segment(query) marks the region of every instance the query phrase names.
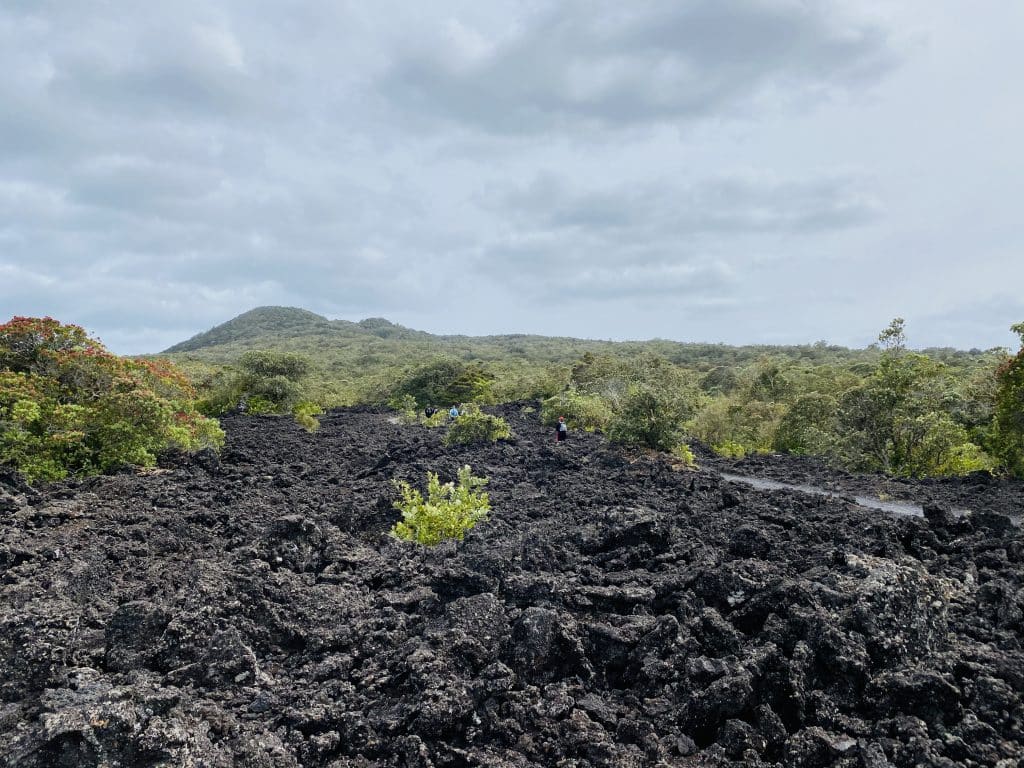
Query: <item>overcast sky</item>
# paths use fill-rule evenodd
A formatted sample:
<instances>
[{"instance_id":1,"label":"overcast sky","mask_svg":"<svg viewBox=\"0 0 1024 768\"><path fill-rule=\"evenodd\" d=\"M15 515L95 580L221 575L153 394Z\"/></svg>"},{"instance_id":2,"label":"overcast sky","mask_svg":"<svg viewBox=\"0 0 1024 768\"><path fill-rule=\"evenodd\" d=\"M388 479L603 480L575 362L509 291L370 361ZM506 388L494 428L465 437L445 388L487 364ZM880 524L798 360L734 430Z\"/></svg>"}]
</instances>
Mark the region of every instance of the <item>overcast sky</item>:
<instances>
[{"instance_id":1,"label":"overcast sky","mask_svg":"<svg viewBox=\"0 0 1024 768\"><path fill-rule=\"evenodd\" d=\"M1024 45L1024 4L1016 0L847 0L685 0L466 2L178 0L173 4L115 0L2 0L0 12L0 322L13 315L49 315L83 325L119 353L155 352L258 305L293 305L347 320L378 316L431 332L479 334L521 332L617 339L658 337L689 341L868 344L895 315L905 316L910 346L1009 347L1009 324L1024 320Z\"/></svg>"}]
</instances>

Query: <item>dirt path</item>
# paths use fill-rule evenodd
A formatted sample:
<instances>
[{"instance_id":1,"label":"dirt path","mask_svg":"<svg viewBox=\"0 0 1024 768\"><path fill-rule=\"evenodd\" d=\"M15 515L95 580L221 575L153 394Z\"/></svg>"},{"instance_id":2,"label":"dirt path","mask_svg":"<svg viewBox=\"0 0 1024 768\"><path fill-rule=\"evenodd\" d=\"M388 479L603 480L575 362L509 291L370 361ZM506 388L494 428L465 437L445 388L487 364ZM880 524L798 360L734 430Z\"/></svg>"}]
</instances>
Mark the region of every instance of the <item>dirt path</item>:
<instances>
[{"instance_id":1,"label":"dirt path","mask_svg":"<svg viewBox=\"0 0 1024 768\"><path fill-rule=\"evenodd\" d=\"M315 436L280 418L227 419L228 443L220 461L203 457L148 474L127 474L53 486L35 494L0 476L0 754L9 766L455 766L974 766L1008 766L1024 756L1024 650L1024 537L999 513L1016 503L1017 488L988 484L972 498L974 515L957 520L931 505L927 518L896 518L858 508L842 499L748 489L722 481L714 470L676 471L664 460L610 447L598 436L578 435L562 446L520 406L506 406L517 441L485 447L445 448L439 431L390 424L387 414L355 409L331 413ZM426 551L383 536L395 519L393 478L421 484L428 469L450 478L464 462L491 478L492 518L461 542ZM946 489L927 498L951 502L967 491Z\"/></svg>"}]
</instances>

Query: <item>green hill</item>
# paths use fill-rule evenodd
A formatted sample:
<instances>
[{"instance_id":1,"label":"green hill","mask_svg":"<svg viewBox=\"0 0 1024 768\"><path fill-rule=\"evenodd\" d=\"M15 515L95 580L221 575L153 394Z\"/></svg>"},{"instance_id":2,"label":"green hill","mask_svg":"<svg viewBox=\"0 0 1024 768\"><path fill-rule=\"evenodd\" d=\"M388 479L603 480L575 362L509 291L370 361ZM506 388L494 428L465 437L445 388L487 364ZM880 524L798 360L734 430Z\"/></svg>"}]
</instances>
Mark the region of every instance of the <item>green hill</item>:
<instances>
[{"instance_id":1,"label":"green hill","mask_svg":"<svg viewBox=\"0 0 1024 768\"><path fill-rule=\"evenodd\" d=\"M267 306L255 308L213 328L167 349L165 353L191 352L226 345L251 342L266 344L273 341L305 336L333 338L357 335L364 330L355 324L344 321L332 321L318 314L300 308Z\"/></svg>"},{"instance_id":2,"label":"green hill","mask_svg":"<svg viewBox=\"0 0 1024 768\"><path fill-rule=\"evenodd\" d=\"M482 363L497 379L496 395L500 397L548 389L553 376L564 380L570 367L585 354L629 358L652 353L703 377L711 371L739 369L769 357L802 367L836 363L856 369L874 363L879 351L874 348L855 350L823 343L785 346L754 345L740 346L662 340L619 342L518 334L486 336L435 335L401 326L383 318L371 318L356 322L330 319L304 309L289 307L258 307L173 346L163 353L188 369L199 382L222 366L234 364L244 352L257 349L297 353L310 357L316 367L313 376L324 403L335 405L377 400L401 375L416 366L440 356ZM970 366L979 359L978 354L951 350L931 350L932 356L954 366Z\"/></svg>"}]
</instances>

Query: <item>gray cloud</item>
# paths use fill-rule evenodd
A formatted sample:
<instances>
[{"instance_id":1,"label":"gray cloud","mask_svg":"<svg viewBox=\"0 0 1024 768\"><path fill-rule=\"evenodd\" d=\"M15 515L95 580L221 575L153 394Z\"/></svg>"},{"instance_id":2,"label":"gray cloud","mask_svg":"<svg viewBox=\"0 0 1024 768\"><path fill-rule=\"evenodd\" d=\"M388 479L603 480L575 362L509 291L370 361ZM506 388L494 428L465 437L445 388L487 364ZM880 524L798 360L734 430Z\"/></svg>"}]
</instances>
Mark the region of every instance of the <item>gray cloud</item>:
<instances>
[{"instance_id":1,"label":"gray cloud","mask_svg":"<svg viewBox=\"0 0 1024 768\"><path fill-rule=\"evenodd\" d=\"M869 328L881 327L891 314L934 311L936 332L953 338L942 307L983 307L992 286L1021 277L1010 255L1019 252L1019 168L1011 151L1022 115L1012 99L985 97L996 64L1017 50L1010 11L962 19L928 5L869 17L863 3L814 4L798 0L662 3L443 0L426 6L391 0L368 4L315 1L286 8L234 0L156 4L9 0L0 5L0 290L0 313L47 314L88 326L120 352L153 351L259 304L296 304L333 316L381 315L430 330L730 339L836 339L870 307ZM935 19L927 34L956 63L943 71L900 33ZM950 152L967 113L993 135L978 136L969 152ZM1001 340L1005 322L970 325Z\"/></svg>"},{"instance_id":2,"label":"gray cloud","mask_svg":"<svg viewBox=\"0 0 1024 768\"><path fill-rule=\"evenodd\" d=\"M408 112L436 116L504 134L599 126L643 125L659 121L677 122L750 108L758 102L784 102L874 80L892 66L894 55L882 28L846 18L833 7L785 0L744 0L726 3L710 0L676 4L645 0L628 4L568 2L545 8L508 34L489 35L452 20L440 40L414 46L393 64L382 85L383 92Z\"/></svg>"},{"instance_id":3,"label":"gray cloud","mask_svg":"<svg viewBox=\"0 0 1024 768\"><path fill-rule=\"evenodd\" d=\"M578 230L636 239L639 230L649 236L656 232L684 239L706 234L735 235L764 232L811 232L859 226L873 220L881 205L857 189L857 183L851 178L827 178L803 181L782 181L766 177L720 176L695 181L663 180L595 189L576 189L552 174L544 174L526 186L511 189L489 204L522 225L554 230Z\"/></svg>"}]
</instances>

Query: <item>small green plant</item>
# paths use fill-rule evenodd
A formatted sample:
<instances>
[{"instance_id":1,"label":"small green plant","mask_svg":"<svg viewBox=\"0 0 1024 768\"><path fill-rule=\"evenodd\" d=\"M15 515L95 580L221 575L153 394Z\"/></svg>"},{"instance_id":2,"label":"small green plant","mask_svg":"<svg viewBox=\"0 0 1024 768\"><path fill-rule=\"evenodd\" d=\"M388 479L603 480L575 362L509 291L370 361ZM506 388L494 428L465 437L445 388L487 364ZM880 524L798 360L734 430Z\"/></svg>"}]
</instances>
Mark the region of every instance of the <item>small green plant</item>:
<instances>
[{"instance_id":1,"label":"small green plant","mask_svg":"<svg viewBox=\"0 0 1024 768\"><path fill-rule=\"evenodd\" d=\"M740 443L733 441L726 441L712 447L712 449L717 455L728 458L732 458L743 459L747 454L747 449Z\"/></svg>"},{"instance_id":2,"label":"small green plant","mask_svg":"<svg viewBox=\"0 0 1024 768\"><path fill-rule=\"evenodd\" d=\"M320 425L319 421L316 417L323 414L323 408L316 403L311 401L301 401L293 407L293 416L296 422L307 431L312 433L318 430Z\"/></svg>"},{"instance_id":3,"label":"small green plant","mask_svg":"<svg viewBox=\"0 0 1024 768\"><path fill-rule=\"evenodd\" d=\"M507 439L511 437L511 431L507 422L502 418L483 413L478 406L471 404L466 404L458 417L451 425L444 439L445 445L462 444L469 444L481 442L494 442L500 439Z\"/></svg>"},{"instance_id":4,"label":"small green plant","mask_svg":"<svg viewBox=\"0 0 1024 768\"><path fill-rule=\"evenodd\" d=\"M426 500L420 491L404 481L395 481L402 498L394 503L394 507L402 513L402 521L396 523L391 532L395 537L427 546L433 546L445 540L454 539L461 541L467 531L486 518L490 508L488 494L480 490L488 483L488 478L472 476L471 466L465 465L458 471L457 482L440 483L437 473L428 472L427 495Z\"/></svg>"},{"instance_id":5,"label":"small green plant","mask_svg":"<svg viewBox=\"0 0 1024 768\"><path fill-rule=\"evenodd\" d=\"M681 443L672 450L672 455L678 460L678 464L688 469L697 469L696 459L689 445Z\"/></svg>"}]
</instances>

